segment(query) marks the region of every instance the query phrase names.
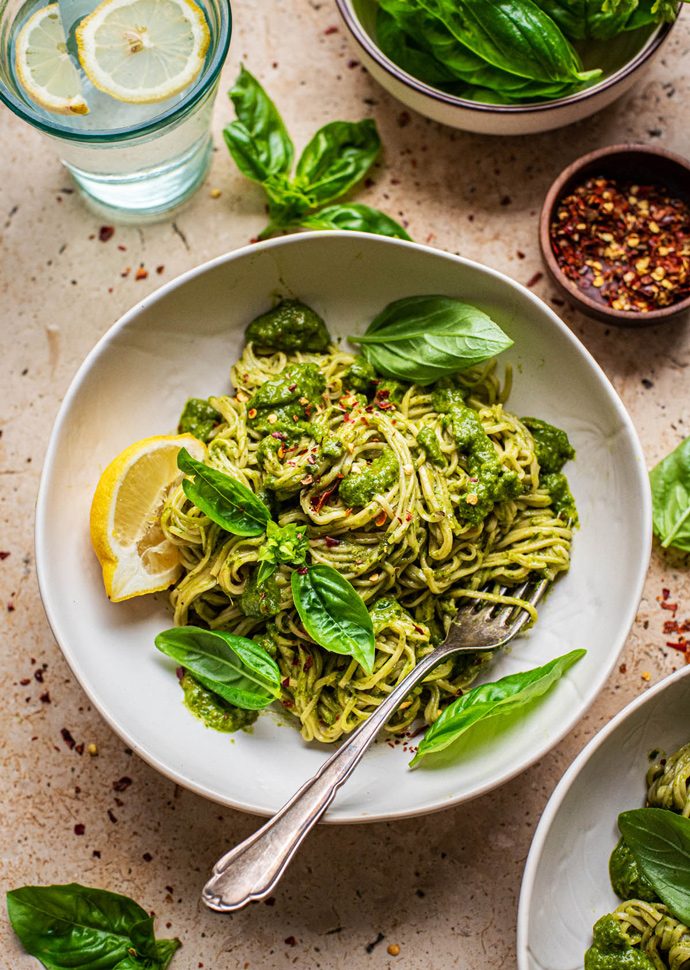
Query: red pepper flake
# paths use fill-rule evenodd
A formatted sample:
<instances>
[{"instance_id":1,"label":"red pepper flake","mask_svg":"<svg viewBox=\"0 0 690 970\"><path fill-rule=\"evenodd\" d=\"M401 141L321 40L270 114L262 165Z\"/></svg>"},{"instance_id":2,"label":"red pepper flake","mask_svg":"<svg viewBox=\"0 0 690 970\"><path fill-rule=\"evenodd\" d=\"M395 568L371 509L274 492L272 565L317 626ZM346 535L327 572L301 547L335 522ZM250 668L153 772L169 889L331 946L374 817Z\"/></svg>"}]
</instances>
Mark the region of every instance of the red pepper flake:
<instances>
[{"instance_id":1,"label":"red pepper flake","mask_svg":"<svg viewBox=\"0 0 690 970\"><path fill-rule=\"evenodd\" d=\"M113 782L112 787L114 791L118 792L122 792L126 790L130 787L132 783L132 779L126 776L124 776L117 781Z\"/></svg>"},{"instance_id":2,"label":"red pepper flake","mask_svg":"<svg viewBox=\"0 0 690 970\"><path fill-rule=\"evenodd\" d=\"M85 834L85 824L79 823L74 825L74 832L76 836L81 836Z\"/></svg>"},{"instance_id":3,"label":"red pepper flake","mask_svg":"<svg viewBox=\"0 0 690 970\"><path fill-rule=\"evenodd\" d=\"M181 666L176 668L176 675L178 679L178 680L182 680L185 674L185 669Z\"/></svg>"},{"instance_id":4,"label":"red pepper flake","mask_svg":"<svg viewBox=\"0 0 690 970\"><path fill-rule=\"evenodd\" d=\"M159 276L160 275L164 272L165 268L166 267L162 264L156 267L156 272Z\"/></svg>"},{"instance_id":5,"label":"red pepper flake","mask_svg":"<svg viewBox=\"0 0 690 970\"><path fill-rule=\"evenodd\" d=\"M664 622L663 627L663 633L667 635L673 633L678 632L678 624L676 620L670 620Z\"/></svg>"},{"instance_id":6,"label":"red pepper flake","mask_svg":"<svg viewBox=\"0 0 690 970\"><path fill-rule=\"evenodd\" d=\"M622 675L627 673L627 665L622 663L619 667L619 671Z\"/></svg>"},{"instance_id":7,"label":"red pepper flake","mask_svg":"<svg viewBox=\"0 0 690 970\"><path fill-rule=\"evenodd\" d=\"M29 684L30 682L30 678L24 678L20 680L20 684L23 686L25 686Z\"/></svg>"},{"instance_id":8,"label":"red pepper flake","mask_svg":"<svg viewBox=\"0 0 690 970\"><path fill-rule=\"evenodd\" d=\"M544 274L540 271L534 272L534 274L526 284L529 289L534 286L542 279Z\"/></svg>"},{"instance_id":9,"label":"red pepper flake","mask_svg":"<svg viewBox=\"0 0 690 970\"><path fill-rule=\"evenodd\" d=\"M666 588L662 588L662 596L663 600L668 600L670 595L670 590Z\"/></svg>"},{"instance_id":10,"label":"red pepper flake","mask_svg":"<svg viewBox=\"0 0 690 970\"><path fill-rule=\"evenodd\" d=\"M7 559L11 554L11 552L7 551L0 551L0 561Z\"/></svg>"},{"instance_id":11,"label":"red pepper flake","mask_svg":"<svg viewBox=\"0 0 690 970\"><path fill-rule=\"evenodd\" d=\"M43 681L43 670L40 668L34 672L34 679L40 683L44 682Z\"/></svg>"},{"instance_id":12,"label":"red pepper flake","mask_svg":"<svg viewBox=\"0 0 690 970\"><path fill-rule=\"evenodd\" d=\"M663 601L660 604L661 608L672 612L675 614L678 608L678 603L670 603Z\"/></svg>"},{"instance_id":13,"label":"red pepper flake","mask_svg":"<svg viewBox=\"0 0 690 970\"><path fill-rule=\"evenodd\" d=\"M648 184L620 183L600 176L589 179L561 201L550 229L552 249L563 274L591 297L615 309L642 313L672 305L690 295L690 206L684 201L669 194L665 188Z\"/></svg>"},{"instance_id":14,"label":"red pepper flake","mask_svg":"<svg viewBox=\"0 0 690 970\"><path fill-rule=\"evenodd\" d=\"M84 743L80 743L75 746L75 750L78 755L82 756L84 751Z\"/></svg>"},{"instance_id":15,"label":"red pepper flake","mask_svg":"<svg viewBox=\"0 0 690 970\"><path fill-rule=\"evenodd\" d=\"M148 863L149 862L151 862L153 858L151 854L147 852L145 852L142 856L143 860Z\"/></svg>"},{"instance_id":16,"label":"red pepper flake","mask_svg":"<svg viewBox=\"0 0 690 970\"><path fill-rule=\"evenodd\" d=\"M325 36L330 36L338 31L338 27L336 26L329 26L324 32Z\"/></svg>"},{"instance_id":17,"label":"red pepper flake","mask_svg":"<svg viewBox=\"0 0 690 970\"><path fill-rule=\"evenodd\" d=\"M353 69L359 66L359 62L357 60L351 59L352 60L348 60L347 65L348 69Z\"/></svg>"},{"instance_id":18,"label":"red pepper flake","mask_svg":"<svg viewBox=\"0 0 690 970\"><path fill-rule=\"evenodd\" d=\"M106 242L111 239L115 232L115 228L110 225L102 225L99 230L99 240L102 242Z\"/></svg>"},{"instance_id":19,"label":"red pepper flake","mask_svg":"<svg viewBox=\"0 0 690 970\"><path fill-rule=\"evenodd\" d=\"M7 611L10 612L14 612L16 608L14 603L11 601L7 603Z\"/></svg>"},{"instance_id":20,"label":"red pepper flake","mask_svg":"<svg viewBox=\"0 0 690 970\"><path fill-rule=\"evenodd\" d=\"M285 688L289 688L290 682L290 678L288 675L281 683L281 685Z\"/></svg>"},{"instance_id":21,"label":"red pepper flake","mask_svg":"<svg viewBox=\"0 0 690 970\"><path fill-rule=\"evenodd\" d=\"M135 280L142 280L148 278L148 271L143 268L145 267L141 266L135 271Z\"/></svg>"},{"instance_id":22,"label":"red pepper flake","mask_svg":"<svg viewBox=\"0 0 690 970\"><path fill-rule=\"evenodd\" d=\"M329 537L331 536L326 536L326 542L327 548L331 549L338 546L340 543L340 539Z\"/></svg>"},{"instance_id":23,"label":"red pepper flake","mask_svg":"<svg viewBox=\"0 0 690 970\"><path fill-rule=\"evenodd\" d=\"M283 706L290 709L294 707L294 703L291 699L286 699L282 701Z\"/></svg>"},{"instance_id":24,"label":"red pepper flake","mask_svg":"<svg viewBox=\"0 0 690 970\"><path fill-rule=\"evenodd\" d=\"M264 904L268 906L274 906L276 902L276 897L272 896L270 897L269 897L264 900Z\"/></svg>"},{"instance_id":25,"label":"red pepper flake","mask_svg":"<svg viewBox=\"0 0 690 970\"><path fill-rule=\"evenodd\" d=\"M61 728L61 735L65 744L72 750L75 746L75 741L69 730L65 728Z\"/></svg>"},{"instance_id":26,"label":"red pepper flake","mask_svg":"<svg viewBox=\"0 0 690 970\"><path fill-rule=\"evenodd\" d=\"M40 696L39 699L41 703L51 703L51 699L48 691L44 691Z\"/></svg>"},{"instance_id":27,"label":"red pepper flake","mask_svg":"<svg viewBox=\"0 0 690 970\"><path fill-rule=\"evenodd\" d=\"M126 246L119 244L117 247L119 251L125 252L127 248Z\"/></svg>"},{"instance_id":28,"label":"red pepper flake","mask_svg":"<svg viewBox=\"0 0 690 970\"><path fill-rule=\"evenodd\" d=\"M109 818L112 823L117 823L117 818L112 811L112 810L108 809L107 813Z\"/></svg>"},{"instance_id":29,"label":"red pepper flake","mask_svg":"<svg viewBox=\"0 0 690 970\"><path fill-rule=\"evenodd\" d=\"M303 665L303 672L307 672L313 665L314 661L312 655L307 656Z\"/></svg>"},{"instance_id":30,"label":"red pepper flake","mask_svg":"<svg viewBox=\"0 0 690 970\"><path fill-rule=\"evenodd\" d=\"M297 944L297 941L294 936L290 936L285 939L285 944L290 946L293 947Z\"/></svg>"},{"instance_id":31,"label":"red pepper flake","mask_svg":"<svg viewBox=\"0 0 690 970\"><path fill-rule=\"evenodd\" d=\"M121 273L121 277L125 278L128 276L131 271L131 267L126 267L126 269Z\"/></svg>"}]
</instances>

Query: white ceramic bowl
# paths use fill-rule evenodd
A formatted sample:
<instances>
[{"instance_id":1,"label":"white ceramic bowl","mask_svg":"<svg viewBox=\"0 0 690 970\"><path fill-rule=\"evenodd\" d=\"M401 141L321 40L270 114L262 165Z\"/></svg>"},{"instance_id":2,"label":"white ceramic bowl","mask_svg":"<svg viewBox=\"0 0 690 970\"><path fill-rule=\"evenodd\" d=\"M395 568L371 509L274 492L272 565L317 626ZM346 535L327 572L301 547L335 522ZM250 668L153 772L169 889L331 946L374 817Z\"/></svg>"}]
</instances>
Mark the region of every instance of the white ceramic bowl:
<instances>
[{"instance_id":1,"label":"white ceramic bowl","mask_svg":"<svg viewBox=\"0 0 690 970\"><path fill-rule=\"evenodd\" d=\"M576 536L572 569L547 599L535 630L495 660L492 678L534 666L582 645L590 652L529 715L461 759L407 769L408 756L399 747L375 746L328 811L332 821L354 821L402 816L439 809L490 790L536 761L575 724L599 691L614 664L634 618L649 557L651 529L649 486L642 453L630 420L600 368L557 316L529 291L496 272L466 260L413 244L372 235L326 232L287 237L225 255L173 281L135 307L106 334L81 367L63 403L49 445L38 499L36 535L37 572L45 607L58 642L80 683L111 726L146 760L179 783L227 805L262 814L274 813L328 756L325 746L304 744L297 730L277 715L261 716L250 734L227 735L208 730L182 706L181 692L168 662L153 647L154 634L171 624L165 596L110 604L88 536L89 504L102 469L133 440L174 429L186 398L228 391L228 369L240 352L245 324L270 305L275 292L302 298L324 316L334 334L360 331L388 301L412 294L442 293L462 298L488 311L516 342L504 358L516 367L511 407L520 414L537 415L567 429L579 454L569 473L583 524Z\"/></svg>"},{"instance_id":2,"label":"white ceramic bowl","mask_svg":"<svg viewBox=\"0 0 690 970\"><path fill-rule=\"evenodd\" d=\"M608 859L619 838L617 820L619 812L644 806L646 792L645 779L650 753L657 748L669 754L690 741L690 667L685 667L630 703L583 749L554 790L536 831L523 878L518 917L518 970L582 970L584 954L591 944L593 925L599 917L613 910L620 902L612 891L608 875Z\"/></svg>"},{"instance_id":3,"label":"white ceramic bowl","mask_svg":"<svg viewBox=\"0 0 690 970\"><path fill-rule=\"evenodd\" d=\"M586 68L601 67L604 73L598 82L580 92L556 100L526 105L499 105L479 103L444 93L420 81L397 66L377 47L375 24L377 0L336 0L340 14L349 32L357 54L364 66L380 84L402 103L431 119L462 130L495 135L520 135L556 129L588 117L618 99L637 82L659 53L673 25L665 24L655 28L643 28L620 35L612 41L590 43L583 58Z\"/></svg>"}]
</instances>

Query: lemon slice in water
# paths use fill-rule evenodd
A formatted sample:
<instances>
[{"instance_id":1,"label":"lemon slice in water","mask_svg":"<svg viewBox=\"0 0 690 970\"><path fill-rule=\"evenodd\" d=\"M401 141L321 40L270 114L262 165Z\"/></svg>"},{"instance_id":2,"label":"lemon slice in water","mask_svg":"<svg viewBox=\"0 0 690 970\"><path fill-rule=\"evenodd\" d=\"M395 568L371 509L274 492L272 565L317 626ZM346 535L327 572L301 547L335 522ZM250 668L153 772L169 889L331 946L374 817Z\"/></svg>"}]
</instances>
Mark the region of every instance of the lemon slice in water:
<instances>
[{"instance_id":1,"label":"lemon slice in water","mask_svg":"<svg viewBox=\"0 0 690 970\"><path fill-rule=\"evenodd\" d=\"M191 0L104 0L76 29L79 59L86 74L94 86L117 100L134 104L148 104L162 102L179 93L191 84L201 71L210 39L210 33L202 9Z\"/></svg>"},{"instance_id":2,"label":"lemon slice in water","mask_svg":"<svg viewBox=\"0 0 690 970\"><path fill-rule=\"evenodd\" d=\"M21 85L32 100L49 112L66 115L87 113L89 109L82 95L79 73L67 51L64 32L57 3L53 3L36 11L22 28L16 41L15 56L16 75Z\"/></svg>"}]
</instances>

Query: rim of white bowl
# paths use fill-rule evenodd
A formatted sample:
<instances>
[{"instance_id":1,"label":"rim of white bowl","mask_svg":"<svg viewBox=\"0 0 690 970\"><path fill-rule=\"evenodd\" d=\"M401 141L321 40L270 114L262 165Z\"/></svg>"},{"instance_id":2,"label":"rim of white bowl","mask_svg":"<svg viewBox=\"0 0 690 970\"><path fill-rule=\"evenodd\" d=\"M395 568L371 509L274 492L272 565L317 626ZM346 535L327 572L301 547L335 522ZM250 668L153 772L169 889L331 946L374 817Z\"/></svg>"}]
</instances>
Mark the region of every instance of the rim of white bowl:
<instances>
[{"instance_id":1,"label":"rim of white bowl","mask_svg":"<svg viewBox=\"0 0 690 970\"><path fill-rule=\"evenodd\" d=\"M647 552L639 561L636 581L631 591L630 604L621 624L621 631L608 665L600 669L596 689L586 707L564 720L555 733L522 759L497 783L486 783L467 793L407 810L364 816L358 815L330 819L328 811L322 820L332 824L374 822L425 815L466 802L492 791L524 772L562 740L584 715L594 701L614 667L631 629L641 597L651 552L652 530L651 493L649 489L643 451L632 421L606 374L584 345L549 306L526 287L497 270L478 262L421 244L390 237L345 230L320 230L287 236L248 245L216 257L176 277L139 302L106 331L82 362L70 384L57 414L51 433L41 474L36 505L34 546L38 587L49 624L64 657L86 695L110 727L140 757L162 774L181 786L215 802L242 811L265 816L271 813L228 798L220 798L205 786L192 781L154 755L104 706L70 647L69 637L63 629L46 580L48 549L44 539L47 515L45 482L50 478L58 449L58 440L75 396L92 365L120 332L143 311L189 281L224 263L243 258L247 254L293 245L312 239L345 238L368 239L378 245L402 247L431 254L436 258L478 269L520 293L549 317L551 321L587 360L608 394L636 452L638 470L646 485L644 507L639 510L638 521L649 538Z\"/></svg>"},{"instance_id":2,"label":"rim of white bowl","mask_svg":"<svg viewBox=\"0 0 690 970\"><path fill-rule=\"evenodd\" d=\"M671 674L633 700L614 716L604 728L591 739L568 768L552 793L543 812L532 841L524 871L519 899L517 927L517 958L519 970L530 970L528 959L529 954L528 927L534 884L544 845L554 819L573 784L585 765L616 730L630 715L654 699L676 682L690 676L690 664Z\"/></svg>"},{"instance_id":3,"label":"rim of white bowl","mask_svg":"<svg viewBox=\"0 0 690 970\"><path fill-rule=\"evenodd\" d=\"M379 66L397 81L425 96L442 103L481 113L492 114L525 114L545 112L557 108L574 104L605 91L633 73L655 54L677 22L659 24L638 54L607 78L581 91L555 100L513 105L497 105L473 101L443 92L419 80L402 69L386 56L362 25L354 8L353 0L336 0L336 4L344 22L356 41ZM678 4L679 13L682 7Z\"/></svg>"}]
</instances>

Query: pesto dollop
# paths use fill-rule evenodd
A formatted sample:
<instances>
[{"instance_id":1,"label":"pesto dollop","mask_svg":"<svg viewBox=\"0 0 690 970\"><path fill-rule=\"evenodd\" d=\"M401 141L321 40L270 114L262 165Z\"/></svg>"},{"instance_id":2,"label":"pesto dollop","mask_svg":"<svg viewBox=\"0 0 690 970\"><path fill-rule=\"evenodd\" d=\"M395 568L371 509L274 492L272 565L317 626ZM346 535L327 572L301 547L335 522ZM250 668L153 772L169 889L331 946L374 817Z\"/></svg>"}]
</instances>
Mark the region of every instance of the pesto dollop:
<instances>
[{"instance_id":1,"label":"pesto dollop","mask_svg":"<svg viewBox=\"0 0 690 970\"><path fill-rule=\"evenodd\" d=\"M571 520L573 526L578 523L577 509L565 475L559 472L540 476L540 485L550 493L553 507L556 514L567 520Z\"/></svg>"},{"instance_id":2,"label":"pesto dollop","mask_svg":"<svg viewBox=\"0 0 690 970\"><path fill-rule=\"evenodd\" d=\"M397 458L390 448L384 448L379 456L373 461L369 467L358 472L349 474L341 480L339 490L340 497L346 506L364 506L377 494L381 494L391 487L397 480L399 473L399 463Z\"/></svg>"},{"instance_id":3,"label":"pesto dollop","mask_svg":"<svg viewBox=\"0 0 690 970\"><path fill-rule=\"evenodd\" d=\"M410 614L392 597L385 596L379 598L369 610L375 633L378 633L396 619L406 619L411 620Z\"/></svg>"},{"instance_id":4,"label":"pesto dollop","mask_svg":"<svg viewBox=\"0 0 690 970\"><path fill-rule=\"evenodd\" d=\"M566 432L539 419L528 417L524 417L521 422L530 430L535 443L535 452L542 473L546 474L560 472L567 461L576 457L575 449L571 446Z\"/></svg>"},{"instance_id":5,"label":"pesto dollop","mask_svg":"<svg viewBox=\"0 0 690 970\"><path fill-rule=\"evenodd\" d=\"M515 471L504 468L491 441L482 426L478 414L472 409L463 404L450 406L445 420L455 438L459 452L464 453L470 480L467 493L461 497L457 511L461 517L475 524L482 522L495 503L518 497L523 492L519 477Z\"/></svg>"},{"instance_id":6,"label":"pesto dollop","mask_svg":"<svg viewBox=\"0 0 690 970\"><path fill-rule=\"evenodd\" d=\"M442 468L446 467L446 460L441 449L440 443L433 429L429 428L423 428L417 435L417 442L423 450L430 462L438 467Z\"/></svg>"},{"instance_id":7,"label":"pesto dollop","mask_svg":"<svg viewBox=\"0 0 690 970\"><path fill-rule=\"evenodd\" d=\"M180 682L184 695L184 704L192 714L201 720L208 727L223 732L230 733L249 726L257 719L259 712L255 710L246 710L238 708L206 689L186 671Z\"/></svg>"},{"instance_id":8,"label":"pesto dollop","mask_svg":"<svg viewBox=\"0 0 690 970\"><path fill-rule=\"evenodd\" d=\"M289 352L297 350L319 352L326 351L330 342L330 337L324 321L312 308L297 300L282 300L276 307L253 320L246 329L246 339L261 347Z\"/></svg>"},{"instance_id":9,"label":"pesto dollop","mask_svg":"<svg viewBox=\"0 0 690 970\"><path fill-rule=\"evenodd\" d=\"M245 616L258 619L263 619L274 616L280 611L281 591L274 576L270 576L260 584L257 581L257 575L253 574L248 580L237 604L240 610Z\"/></svg>"},{"instance_id":10,"label":"pesto dollop","mask_svg":"<svg viewBox=\"0 0 690 970\"><path fill-rule=\"evenodd\" d=\"M645 875L640 869L632 852L624 840L620 839L612 853L609 862L609 873L612 889L621 900L639 899L648 902L659 902L658 897Z\"/></svg>"},{"instance_id":11,"label":"pesto dollop","mask_svg":"<svg viewBox=\"0 0 690 970\"><path fill-rule=\"evenodd\" d=\"M202 441L207 442L213 430L222 420L222 415L210 405L209 400L190 398L186 403L179 420L178 433L183 434L188 433Z\"/></svg>"},{"instance_id":12,"label":"pesto dollop","mask_svg":"<svg viewBox=\"0 0 690 970\"><path fill-rule=\"evenodd\" d=\"M313 409L322 401L321 396L325 389L325 380L316 363L292 364L285 368L275 378L265 381L257 390L247 405L248 413L247 423L249 428L265 435L280 432L294 438L304 433Z\"/></svg>"},{"instance_id":13,"label":"pesto dollop","mask_svg":"<svg viewBox=\"0 0 690 970\"><path fill-rule=\"evenodd\" d=\"M432 397L432 406L438 413L448 413L453 406L463 406L468 393L468 389L459 385L450 377L440 378L433 386Z\"/></svg>"},{"instance_id":14,"label":"pesto dollop","mask_svg":"<svg viewBox=\"0 0 690 970\"><path fill-rule=\"evenodd\" d=\"M630 939L624 932L620 923L611 915L607 914L599 919L593 929L593 946L585 953L584 970L654 970L654 966L650 959L638 949L632 946Z\"/></svg>"},{"instance_id":15,"label":"pesto dollop","mask_svg":"<svg viewBox=\"0 0 690 970\"><path fill-rule=\"evenodd\" d=\"M377 374L374 368L362 355L355 356L352 364L345 374L343 379L345 386L353 390L364 394L368 394L374 381L377 381Z\"/></svg>"}]
</instances>

